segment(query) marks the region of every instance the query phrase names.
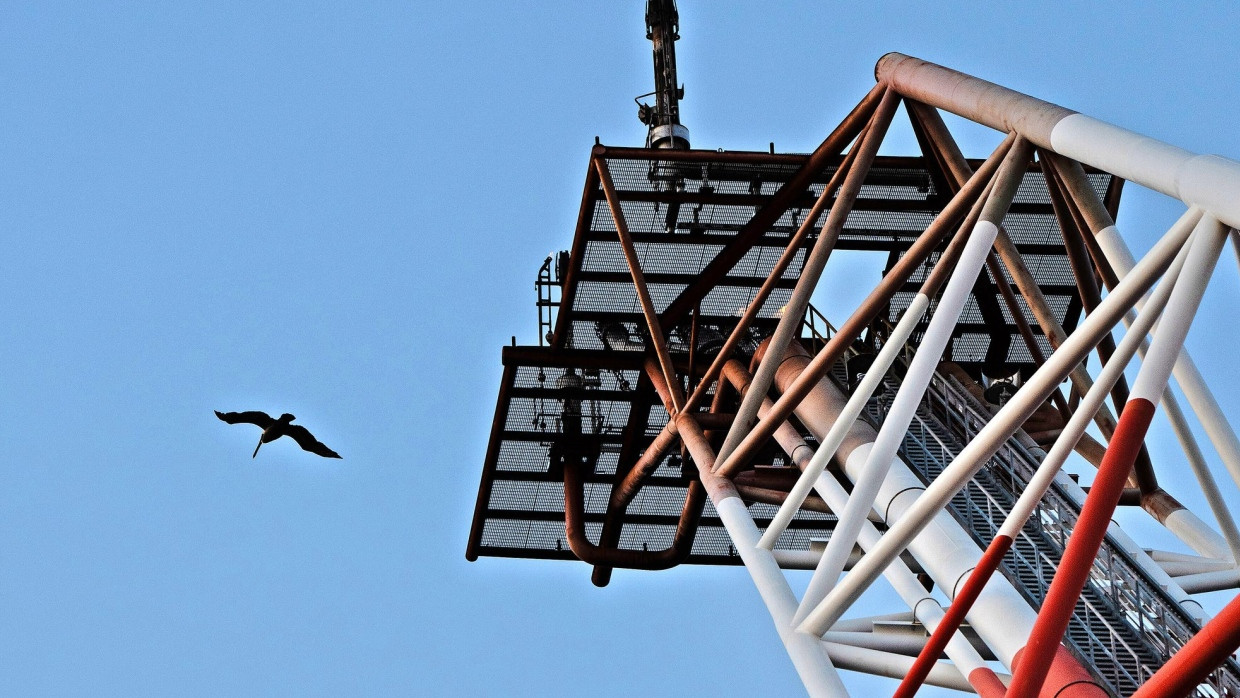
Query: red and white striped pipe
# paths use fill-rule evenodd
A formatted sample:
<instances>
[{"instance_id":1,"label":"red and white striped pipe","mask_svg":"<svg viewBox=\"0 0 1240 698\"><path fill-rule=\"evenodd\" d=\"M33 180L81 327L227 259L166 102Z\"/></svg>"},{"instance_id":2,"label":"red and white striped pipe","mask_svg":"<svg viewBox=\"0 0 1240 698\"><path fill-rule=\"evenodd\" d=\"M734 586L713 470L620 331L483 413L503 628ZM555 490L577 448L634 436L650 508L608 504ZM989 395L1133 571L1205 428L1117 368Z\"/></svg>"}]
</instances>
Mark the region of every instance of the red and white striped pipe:
<instances>
[{"instance_id":1,"label":"red and white striped pipe","mask_svg":"<svg viewBox=\"0 0 1240 698\"><path fill-rule=\"evenodd\" d=\"M1187 256L1189 246L1185 246L1168 271L1147 304L1069 420L1017 501L963 587L955 594L942 622L933 632L911 669L894 694L892 698L911 698L922 683L937 657L962 622L1024 525L1053 481L1087 427L1164 308Z\"/></svg>"},{"instance_id":2,"label":"red and white striped pipe","mask_svg":"<svg viewBox=\"0 0 1240 698\"><path fill-rule=\"evenodd\" d=\"M830 605L830 611L819 615L815 624L804 629L810 632L825 632L881 573L882 569L900 554L1001 446L1047 398L1069 373L1167 269L1191 232L1191 227L1182 221L1169 231L1123 281L1099 305L1056 352L1030 378L918 498L899 507L899 519L888 531L881 540L819 605Z\"/></svg>"},{"instance_id":3,"label":"red and white striped pipe","mask_svg":"<svg viewBox=\"0 0 1240 698\"><path fill-rule=\"evenodd\" d=\"M1163 392L1225 240L1228 231L1215 217L1207 215L1199 222L1180 281L1175 285L1150 349L1133 385L1115 431L1063 555L1021 659L1015 670L1009 694L1016 698L1037 695L1081 592L1155 411L1155 407Z\"/></svg>"}]
</instances>

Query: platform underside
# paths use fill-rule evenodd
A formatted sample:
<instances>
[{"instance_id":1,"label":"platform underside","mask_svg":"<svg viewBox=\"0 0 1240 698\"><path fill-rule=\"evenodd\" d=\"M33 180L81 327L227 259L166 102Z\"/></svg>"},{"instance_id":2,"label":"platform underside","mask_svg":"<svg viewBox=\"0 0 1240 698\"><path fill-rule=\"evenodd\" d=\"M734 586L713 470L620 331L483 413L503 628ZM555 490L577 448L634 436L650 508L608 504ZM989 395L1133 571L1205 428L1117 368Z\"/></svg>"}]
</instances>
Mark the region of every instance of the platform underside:
<instances>
[{"instance_id":1,"label":"platform underside","mask_svg":"<svg viewBox=\"0 0 1240 698\"><path fill-rule=\"evenodd\" d=\"M610 212L594 166L590 167L550 347L505 347L504 373L468 547L468 557L487 556L575 559L565 540L563 477L549 454L567 444L561 413L566 399L581 405L583 434L572 442L598 455L593 468L585 475L585 534L597 544L612 489L667 421L667 413L642 371L649 335ZM838 160L813 176L809 188L761 230L750 223L807 162L805 155L597 148L613 178L655 308L660 314L670 353L682 372L688 373L694 314L698 352L729 334L838 165ZM878 157L834 249L884 254L888 270L950 200L940 176L923 158ZM1042 172L1031 166L1018 191L1004 224L1062 326L1070 333L1080 317L1081 303ZM944 356L974 374L1006 375L1029 372L1036 366L989 271L982 270ZM620 549L660 551L670 544L694 470L673 448L622 515ZM773 330L801 272L804 247L780 280L739 349L743 359ZM708 501L689 556L688 563L740 564ZM812 540L828 538L835 521L833 515L802 510L780 539L778 549L807 550ZM893 323L905 309L938 256L937 250L892 299L884 316ZM779 489L784 458L770 448L754 462L765 467L745 475L753 484ZM1109 174L1090 172L1090 184L1114 207L1118 190ZM567 392L557 386L566 368L586 378L584 387ZM1045 355L1052 349L1022 299L1020 306ZM752 502L749 509L759 527L776 511L774 505ZM738 261L724 269L712 259L730 256ZM700 374L710 359L698 355L694 370Z\"/></svg>"}]
</instances>

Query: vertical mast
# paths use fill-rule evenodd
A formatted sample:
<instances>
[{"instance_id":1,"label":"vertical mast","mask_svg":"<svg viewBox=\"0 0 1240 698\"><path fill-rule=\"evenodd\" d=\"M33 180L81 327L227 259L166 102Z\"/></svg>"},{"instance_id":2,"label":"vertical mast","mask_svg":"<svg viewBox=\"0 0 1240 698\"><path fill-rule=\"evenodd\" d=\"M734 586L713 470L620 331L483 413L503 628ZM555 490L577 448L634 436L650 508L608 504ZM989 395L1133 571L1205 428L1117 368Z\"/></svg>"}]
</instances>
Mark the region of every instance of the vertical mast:
<instances>
[{"instance_id":1,"label":"vertical mast","mask_svg":"<svg viewBox=\"0 0 1240 698\"><path fill-rule=\"evenodd\" d=\"M683 96L683 87L677 85L675 50L675 42L678 38L678 14L674 0L647 0L646 15L647 38L652 40L655 83L655 105L651 107L642 103L639 108L639 119L650 127L647 139L647 147L685 149L689 148L689 132L680 122L679 101Z\"/></svg>"}]
</instances>

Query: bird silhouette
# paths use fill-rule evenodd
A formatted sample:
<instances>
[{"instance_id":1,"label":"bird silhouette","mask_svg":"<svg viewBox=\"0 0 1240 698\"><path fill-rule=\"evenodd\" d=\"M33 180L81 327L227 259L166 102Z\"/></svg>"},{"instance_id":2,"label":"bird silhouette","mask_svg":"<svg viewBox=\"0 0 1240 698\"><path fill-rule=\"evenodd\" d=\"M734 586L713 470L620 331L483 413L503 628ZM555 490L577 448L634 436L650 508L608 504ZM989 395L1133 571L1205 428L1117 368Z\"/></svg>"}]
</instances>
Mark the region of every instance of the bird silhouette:
<instances>
[{"instance_id":1,"label":"bird silhouette","mask_svg":"<svg viewBox=\"0 0 1240 698\"><path fill-rule=\"evenodd\" d=\"M256 425L263 429L259 442L252 456L254 458L262 444L271 442L283 436L289 436L299 444L303 450L328 458L342 458L341 456L320 442L304 426L291 424L295 416L288 413L282 414L278 420L260 411L230 412L225 413L217 410L214 412L220 420L230 424L247 423Z\"/></svg>"}]
</instances>

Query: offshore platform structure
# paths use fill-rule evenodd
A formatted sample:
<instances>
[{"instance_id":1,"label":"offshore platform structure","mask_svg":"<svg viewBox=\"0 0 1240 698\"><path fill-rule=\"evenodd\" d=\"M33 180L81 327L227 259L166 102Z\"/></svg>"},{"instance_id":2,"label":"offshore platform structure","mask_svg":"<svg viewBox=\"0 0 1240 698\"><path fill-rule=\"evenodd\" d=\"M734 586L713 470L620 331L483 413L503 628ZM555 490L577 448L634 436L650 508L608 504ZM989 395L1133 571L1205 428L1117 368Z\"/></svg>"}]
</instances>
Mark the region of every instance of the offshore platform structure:
<instances>
[{"instance_id":1,"label":"offshore platform structure","mask_svg":"<svg viewBox=\"0 0 1240 698\"><path fill-rule=\"evenodd\" d=\"M1240 442L1181 344L1223 247L1240 223L1240 162L1194 154L948 68L892 52L878 60L875 86L810 155L694 150L680 120L674 54L679 22L672 0L648 0L645 18L655 57L655 103L638 107L649 134L645 148L593 147L571 251L550 257L539 275L540 345L504 347L503 376L466 555L581 560L593 566L593 583L606 586L614 568L665 569L682 563L745 565L810 695L846 695L838 669L901 678L896 695L911 696L925 683L990 696L1240 696L1240 599L1210 618L1193 594L1240 587L1240 535L1189 425L1195 417L1235 483L1240 485ZM834 249L885 254L885 273L853 313L832 325L808 303ZM1181 200L1187 211L1140 260L1133 258L1114 222L1124 180ZM1211 509L1198 516L1162 488L1143 441L1158 404L1183 446L1183 458ZM1142 509L1183 543L1180 551L1148 550L1110 520L1120 506ZM963 157L938 110L954 113L1007 135L984 161ZM917 157L878 156L878 148L901 102L921 146ZM876 579L883 576L907 605L893 613L843 618ZM784 574L789 569L814 569L806 594L797 599ZM1086 489L1061 469L1070 457L1096 471ZM1166 386L1173 375L1188 403L1185 410ZM1139 365L1131 385L1123 370Z\"/></svg>"}]
</instances>

